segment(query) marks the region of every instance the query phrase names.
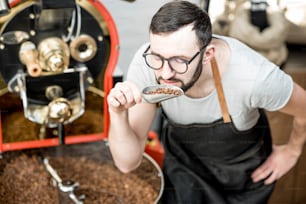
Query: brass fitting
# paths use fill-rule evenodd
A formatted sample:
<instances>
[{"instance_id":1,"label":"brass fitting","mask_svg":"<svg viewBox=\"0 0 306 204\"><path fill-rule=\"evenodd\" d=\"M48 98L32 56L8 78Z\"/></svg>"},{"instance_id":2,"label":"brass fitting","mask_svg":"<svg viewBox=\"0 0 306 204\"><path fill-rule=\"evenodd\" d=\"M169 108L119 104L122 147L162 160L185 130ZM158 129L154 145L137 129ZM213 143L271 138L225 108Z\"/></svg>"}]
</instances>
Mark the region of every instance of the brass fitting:
<instances>
[{"instance_id":1,"label":"brass fitting","mask_svg":"<svg viewBox=\"0 0 306 204\"><path fill-rule=\"evenodd\" d=\"M69 59L70 55L68 45L61 39L57 37L51 37L46 39L45 39L39 43L38 48L38 56L40 64L42 68L43 69L49 72L62 72L69 67Z\"/></svg>"},{"instance_id":2,"label":"brass fitting","mask_svg":"<svg viewBox=\"0 0 306 204\"><path fill-rule=\"evenodd\" d=\"M29 41L27 41L23 43L22 42L19 53L19 58L22 63L26 65L27 70L30 76L35 77L40 76L42 70L38 61L38 52L37 52L35 44Z\"/></svg>"},{"instance_id":3,"label":"brass fitting","mask_svg":"<svg viewBox=\"0 0 306 204\"><path fill-rule=\"evenodd\" d=\"M70 44L70 52L72 57L76 60L80 62L85 62L90 60L96 55L97 49L96 41L90 36L85 34L83 34L73 40Z\"/></svg>"}]
</instances>

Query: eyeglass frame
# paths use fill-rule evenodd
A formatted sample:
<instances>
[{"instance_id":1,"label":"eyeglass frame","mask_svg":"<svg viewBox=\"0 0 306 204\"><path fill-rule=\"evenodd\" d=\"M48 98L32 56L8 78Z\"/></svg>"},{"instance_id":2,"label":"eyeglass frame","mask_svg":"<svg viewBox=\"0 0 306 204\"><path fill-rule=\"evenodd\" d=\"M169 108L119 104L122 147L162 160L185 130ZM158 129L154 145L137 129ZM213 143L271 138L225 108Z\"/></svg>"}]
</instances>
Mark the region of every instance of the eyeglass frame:
<instances>
[{"instance_id":1,"label":"eyeglass frame","mask_svg":"<svg viewBox=\"0 0 306 204\"><path fill-rule=\"evenodd\" d=\"M143 56L148 67L154 70L159 70L163 68L165 60L166 61L168 61L168 64L172 71L173 70L175 73L182 74L186 73L188 69L188 65L203 51L204 51L207 46L205 45L200 48L198 52L194 53L196 54L192 56L190 60L186 60L178 57L179 56L173 56L169 58L166 58L158 54L152 53L147 53L147 52L150 48L150 44L147 49L146 49L142 55ZM169 60L173 59L174 58L178 58L183 61L186 65L186 70L183 72L179 72L175 69L173 68L169 62ZM146 56L148 55L153 55L157 56L161 58L162 62L161 66L158 68L153 68L147 61Z\"/></svg>"}]
</instances>

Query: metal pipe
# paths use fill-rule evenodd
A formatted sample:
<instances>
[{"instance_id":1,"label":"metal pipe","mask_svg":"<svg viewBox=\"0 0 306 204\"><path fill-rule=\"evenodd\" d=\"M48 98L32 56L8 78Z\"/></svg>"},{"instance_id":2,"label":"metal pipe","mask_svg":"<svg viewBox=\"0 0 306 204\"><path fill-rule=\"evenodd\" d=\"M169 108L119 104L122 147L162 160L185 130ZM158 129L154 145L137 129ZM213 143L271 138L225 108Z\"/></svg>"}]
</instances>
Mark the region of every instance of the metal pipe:
<instances>
[{"instance_id":1,"label":"metal pipe","mask_svg":"<svg viewBox=\"0 0 306 204\"><path fill-rule=\"evenodd\" d=\"M64 145L65 143L65 130L64 125L63 123L59 123L58 127L58 131L59 143L60 145Z\"/></svg>"},{"instance_id":2,"label":"metal pipe","mask_svg":"<svg viewBox=\"0 0 306 204\"><path fill-rule=\"evenodd\" d=\"M21 62L26 65L27 70L30 76L35 77L41 76L42 70L38 61L38 53L37 51L34 43L29 41L25 41L27 42L22 43L19 53L19 57Z\"/></svg>"},{"instance_id":3,"label":"metal pipe","mask_svg":"<svg viewBox=\"0 0 306 204\"><path fill-rule=\"evenodd\" d=\"M8 0L0 0L0 16L4 16L10 13L10 9L9 2Z\"/></svg>"}]
</instances>

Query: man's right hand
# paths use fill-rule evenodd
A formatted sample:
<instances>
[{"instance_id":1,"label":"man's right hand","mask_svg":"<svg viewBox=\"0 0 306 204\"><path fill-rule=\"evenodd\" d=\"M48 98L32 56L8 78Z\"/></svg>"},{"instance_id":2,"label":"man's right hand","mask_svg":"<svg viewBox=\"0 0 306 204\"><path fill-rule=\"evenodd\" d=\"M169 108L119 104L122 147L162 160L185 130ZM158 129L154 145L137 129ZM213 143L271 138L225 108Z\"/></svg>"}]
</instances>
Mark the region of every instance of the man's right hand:
<instances>
[{"instance_id":1,"label":"man's right hand","mask_svg":"<svg viewBox=\"0 0 306 204\"><path fill-rule=\"evenodd\" d=\"M107 100L109 107L109 111L118 113L123 112L130 108L136 104L141 103L142 99L141 91L140 91L136 85L131 82L127 81L123 82L120 82L116 83L115 87L111 89L111 90L107 98Z\"/></svg>"}]
</instances>

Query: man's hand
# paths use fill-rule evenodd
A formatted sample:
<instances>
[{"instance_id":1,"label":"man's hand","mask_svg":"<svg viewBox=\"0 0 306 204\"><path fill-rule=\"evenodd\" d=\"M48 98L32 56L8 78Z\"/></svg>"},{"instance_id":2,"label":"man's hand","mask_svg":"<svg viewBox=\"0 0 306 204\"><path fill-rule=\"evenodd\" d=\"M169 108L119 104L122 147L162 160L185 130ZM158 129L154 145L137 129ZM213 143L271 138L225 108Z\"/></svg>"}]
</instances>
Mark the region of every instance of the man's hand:
<instances>
[{"instance_id":1,"label":"man's hand","mask_svg":"<svg viewBox=\"0 0 306 204\"><path fill-rule=\"evenodd\" d=\"M107 98L107 100L109 107L110 111L119 113L124 111L133 106L137 103L139 103L142 101L142 97L141 93L137 87L133 83L126 81L125 82L121 82L117 83L113 89L112 88Z\"/></svg>"},{"instance_id":2,"label":"man's hand","mask_svg":"<svg viewBox=\"0 0 306 204\"><path fill-rule=\"evenodd\" d=\"M263 180L266 185L273 183L284 175L296 164L301 152L293 149L288 144L286 145L276 146L275 144L273 147L273 151L272 153L264 163L253 172L251 176L253 180L253 182L257 182L261 180Z\"/></svg>"}]
</instances>

